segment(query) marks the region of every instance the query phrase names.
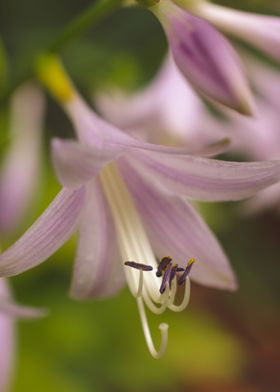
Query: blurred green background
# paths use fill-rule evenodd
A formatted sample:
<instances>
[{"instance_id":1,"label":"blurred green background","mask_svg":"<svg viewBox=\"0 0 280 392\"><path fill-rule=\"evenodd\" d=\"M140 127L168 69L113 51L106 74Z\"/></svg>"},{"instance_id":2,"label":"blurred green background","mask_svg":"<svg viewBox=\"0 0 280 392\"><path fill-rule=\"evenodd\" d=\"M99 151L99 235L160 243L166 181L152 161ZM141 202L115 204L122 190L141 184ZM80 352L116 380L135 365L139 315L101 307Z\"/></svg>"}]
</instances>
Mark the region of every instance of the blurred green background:
<instances>
[{"instance_id":1,"label":"blurred green background","mask_svg":"<svg viewBox=\"0 0 280 392\"><path fill-rule=\"evenodd\" d=\"M74 238L48 261L39 267L11 280L16 297L20 302L50 308L50 316L44 320L18 323L17 333L18 353L12 392L58 391L63 392L156 391L225 392L276 392L280 390L280 377L279 258L280 217L273 211L257 216L243 216L241 203L202 204L201 210L218 236L231 260L240 282L240 290L236 293L230 294L193 285L191 305L182 314L166 313L161 317L150 315L151 329L157 343L159 337L157 326L162 319L170 324L170 336L168 349L164 358L158 361L151 358L146 347L134 300L126 288L118 297L102 301L74 302L67 297L75 249ZM156 71L166 50L166 41L158 23L148 11L136 8L119 10L85 35L67 46L62 53L66 66L87 98L100 86L116 84L131 90L148 81ZM87 0L70 0L26 1L11 0L0 2L0 17L1 35L8 54L10 82L20 75L34 54L49 43L67 22L71 20L91 3ZM36 203L32 205L25 221L6 245L14 240L41 212L59 189L50 164L48 152L48 139L54 135L71 135L71 127L59 108L48 98L45 133L45 166ZM246 9L280 15L279 0L229 1L218 2ZM7 107L3 106L0 120L2 149L6 147L8 124Z\"/></svg>"}]
</instances>

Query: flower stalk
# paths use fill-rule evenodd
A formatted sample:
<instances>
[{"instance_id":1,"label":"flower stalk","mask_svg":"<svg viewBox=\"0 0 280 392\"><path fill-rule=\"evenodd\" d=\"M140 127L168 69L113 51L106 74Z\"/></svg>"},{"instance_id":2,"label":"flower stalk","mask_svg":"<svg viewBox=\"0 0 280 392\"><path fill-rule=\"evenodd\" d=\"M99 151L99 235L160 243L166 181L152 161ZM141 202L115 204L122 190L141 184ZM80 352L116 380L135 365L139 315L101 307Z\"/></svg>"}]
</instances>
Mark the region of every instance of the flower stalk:
<instances>
[{"instance_id":1,"label":"flower stalk","mask_svg":"<svg viewBox=\"0 0 280 392\"><path fill-rule=\"evenodd\" d=\"M75 19L68 24L61 32L55 40L51 43L47 49L47 52L56 53L60 52L65 46L82 35L82 34L92 26L100 22L103 18L107 16L117 9L121 4L123 0L99 0L91 5Z\"/></svg>"}]
</instances>

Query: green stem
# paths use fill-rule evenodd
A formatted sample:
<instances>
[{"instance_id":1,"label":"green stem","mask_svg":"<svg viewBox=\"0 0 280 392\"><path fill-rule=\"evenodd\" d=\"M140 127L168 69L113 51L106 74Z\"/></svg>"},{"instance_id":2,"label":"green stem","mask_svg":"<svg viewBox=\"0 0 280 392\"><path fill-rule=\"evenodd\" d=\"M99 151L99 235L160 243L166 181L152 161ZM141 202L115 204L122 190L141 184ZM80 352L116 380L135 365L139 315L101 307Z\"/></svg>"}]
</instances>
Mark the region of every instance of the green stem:
<instances>
[{"instance_id":1,"label":"green stem","mask_svg":"<svg viewBox=\"0 0 280 392\"><path fill-rule=\"evenodd\" d=\"M54 41L49 44L47 48L44 48L39 52L44 53L58 53L68 44L81 35L92 26L96 24L111 13L121 5L122 0L97 0L76 18L68 24L54 40ZM37 57L35 54L30 62L26 67L24 72L15 79L3 92L0 97L0 105L5 102L18 86L33 76L34 72L33 68L34 62Z\"/></svg>"},{"instance_id":2,"label":"green stem","mask_svg":"<svg viewBox=\"0 0 280 392\"><path fill-rule=\"evenodd\" d=\"M64 47L70 42L71 42L89 28L96 23L101 21L104 17L111 13L120 6L123 0L98 0L82 13L75 19L69 23L63 31L59 35L49 46L47 49L48 52L56 53Z\"/></svg>"}]
</instances>

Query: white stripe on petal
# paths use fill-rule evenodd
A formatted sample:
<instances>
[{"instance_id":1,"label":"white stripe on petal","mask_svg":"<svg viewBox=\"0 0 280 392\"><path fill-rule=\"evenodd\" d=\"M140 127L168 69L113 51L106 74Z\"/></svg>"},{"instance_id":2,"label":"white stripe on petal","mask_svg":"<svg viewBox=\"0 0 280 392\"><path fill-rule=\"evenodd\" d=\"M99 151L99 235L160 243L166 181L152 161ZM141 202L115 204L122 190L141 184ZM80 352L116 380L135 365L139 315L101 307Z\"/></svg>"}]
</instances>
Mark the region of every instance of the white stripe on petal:
<instances>
[{"instance_id":1,"label":"white stripe on petal","mask_svg":"<svg viewBox=\"0 0 280 392\"><path fill-rule=\"evenodd\" d=\"M72 190L62 189L54 200L32 226L9 248L0 255L0 276L9 276L16 275L33 267L43 262L68 240L71 235L76 228L81 212L85 202L85 190L83 186L77 190Z\"/></svg>"}]
</instances>

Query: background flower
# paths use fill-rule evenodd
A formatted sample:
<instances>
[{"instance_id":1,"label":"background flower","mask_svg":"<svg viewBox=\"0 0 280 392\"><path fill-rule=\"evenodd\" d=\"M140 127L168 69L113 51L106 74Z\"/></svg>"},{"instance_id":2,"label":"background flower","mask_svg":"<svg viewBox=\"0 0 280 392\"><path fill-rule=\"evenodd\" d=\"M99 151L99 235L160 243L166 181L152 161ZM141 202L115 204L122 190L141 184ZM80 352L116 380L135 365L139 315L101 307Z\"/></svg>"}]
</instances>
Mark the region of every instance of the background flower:
<instances>
[{"instance_id":1,"label":"background flower","mask_svg":"<svg viewBox=\"0 0 280 392\"><path fill-rule=\"evenodd\" d=\"M43 112L44 108L43 97L42 93L36 85L29 84L20 87L13 96L11 104L10 127L8 136L9 144L3 159L0 175L0 231L2 236L5 236L19 225L31 204L35 199L34 195L36 194L41 177L42 145Z\"/></svg>"}]
</instances>

